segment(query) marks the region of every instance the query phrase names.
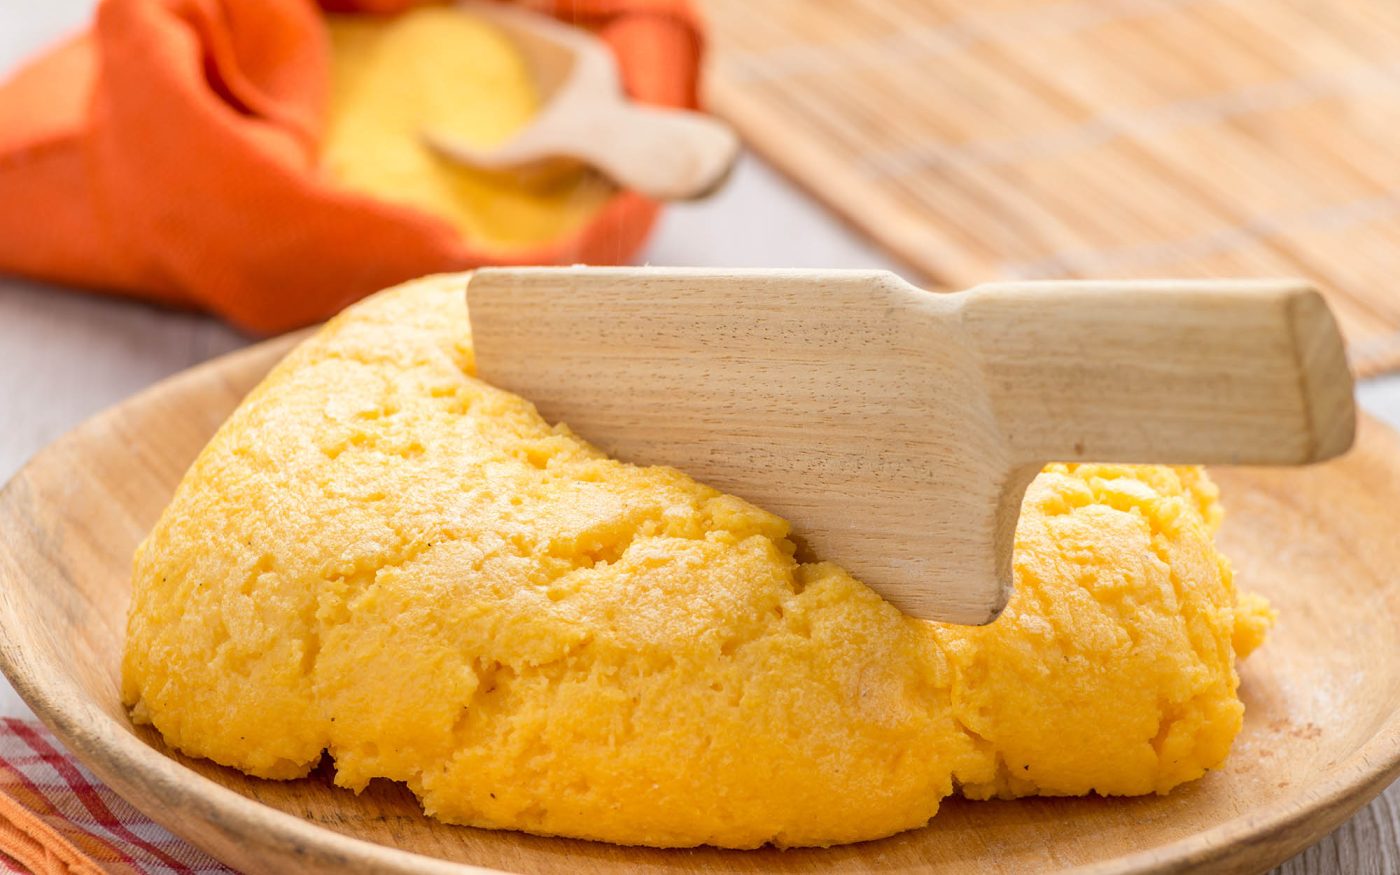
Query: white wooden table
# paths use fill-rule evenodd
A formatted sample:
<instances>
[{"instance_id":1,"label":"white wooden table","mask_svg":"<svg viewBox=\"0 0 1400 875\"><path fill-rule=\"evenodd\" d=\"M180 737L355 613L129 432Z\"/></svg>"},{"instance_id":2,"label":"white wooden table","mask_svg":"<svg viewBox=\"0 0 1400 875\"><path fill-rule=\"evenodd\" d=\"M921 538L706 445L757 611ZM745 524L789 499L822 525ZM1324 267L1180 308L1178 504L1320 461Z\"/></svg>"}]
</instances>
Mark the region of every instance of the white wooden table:
<instances>
[{"instance_id":1,"label":"white wooden table","mask_svg":"<svg viewBox=\"0 0 1400 875\"><path fill-rule=\"evenodd\" d=\"M89 296L0 276L0 481L6 480L39 448L91 414L178 370L254 341L207 317L159 310L139 304ZM725 192L705 203L671 208L644 256L652 264L697 266L872 267L899 268L845 228L764 165L746 157ZM1400 872L1400 786L1399 782L1333 834L1275 871L1289 875L1332 873L1383 875ZM94 0L0 0L0 77L44 44L87 21ZM1400 429L1400 376L1371 381L1359 387L1362 406ZM0 716L29 716L29 710L0 678Z\"/></svg>"}]
</instances>

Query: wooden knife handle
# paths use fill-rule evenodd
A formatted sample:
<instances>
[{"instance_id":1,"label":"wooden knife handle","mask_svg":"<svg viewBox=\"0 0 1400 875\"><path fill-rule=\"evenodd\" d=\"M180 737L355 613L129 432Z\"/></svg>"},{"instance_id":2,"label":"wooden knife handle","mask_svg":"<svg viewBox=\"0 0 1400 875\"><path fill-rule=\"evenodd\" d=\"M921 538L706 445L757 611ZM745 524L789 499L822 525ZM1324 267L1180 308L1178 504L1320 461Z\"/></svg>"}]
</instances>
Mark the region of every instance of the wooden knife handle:
<instances>
[{"instance_id":1,"label":"wooden knife handle","mask_svg":"<svg viewBox=\"0 0 1400 875\"><path fill-rule=\"evenodd\" d=\"M981 285L960 295L963 323L979 353L992 405L1017 463L1087 460L1151 463L1296 464L1323 461L1348 450L1355 432L1353 383L1335 321L1320 294L1308 284L1295 280L1036 282Z\"/></svg>"}]
</instances>

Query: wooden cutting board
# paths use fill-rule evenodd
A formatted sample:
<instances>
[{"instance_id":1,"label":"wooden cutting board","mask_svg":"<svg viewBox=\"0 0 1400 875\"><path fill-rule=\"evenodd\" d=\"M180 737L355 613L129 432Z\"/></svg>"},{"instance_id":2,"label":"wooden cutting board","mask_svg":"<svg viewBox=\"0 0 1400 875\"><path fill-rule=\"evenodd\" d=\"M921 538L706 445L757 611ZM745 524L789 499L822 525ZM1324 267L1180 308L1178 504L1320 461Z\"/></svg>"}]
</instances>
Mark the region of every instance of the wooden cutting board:
<instances>
[{"instance_id":1,"label":"wooden cutting board","mask_svg":"<svg viewBox=\"0 0 1400 875\"><path fill-rule=\"evenodd\" d=\"M1052 799L988 802L949 800L930 826L880 841L824 850L654 850L446 826L425 818L407 789L377 780L361 796L333 787L323 769L304 781L270 782L171 753L152 731L133 729L118 698L118 674L133 550L160 513L189 463L226 416L294 340L289 338L264 344L184 373L91 420L38 455L0 494L0 666L29 705L92 770L150 817L240 869L252 872L530 873L779 871L1022 873L1060 871L1087 865L1092 872L1261 871L1317 840L1400 775L1400 589L1393 583L1400 560L1400 436L1369 420L1364 421L1353 453L1307 469L1222 469L1216 472L1230 514L1222 538L1241 585L1273 598L1282 618L1266 645L1241 667L1246 724L1225 767L1164 797Z\"/></svg>"},{"instance_id":2,"label":"wooden cutting board","mask_svg":"<svg viewBox=\"0 0 1400 875\"><path fill-rule=\"evenodd\" d=\"M956 0L772 0L757 14L750 0L704 0L713 31L708 101L761 154L920 273L924 284L959 288L999 279L1231 276L1304 276L1326 290L1351 345L1352 363L1362 377L1400 366L1400 102L1400 3L1390 0L1009 0L972 4Z\"/></svg>"}]
</instances>

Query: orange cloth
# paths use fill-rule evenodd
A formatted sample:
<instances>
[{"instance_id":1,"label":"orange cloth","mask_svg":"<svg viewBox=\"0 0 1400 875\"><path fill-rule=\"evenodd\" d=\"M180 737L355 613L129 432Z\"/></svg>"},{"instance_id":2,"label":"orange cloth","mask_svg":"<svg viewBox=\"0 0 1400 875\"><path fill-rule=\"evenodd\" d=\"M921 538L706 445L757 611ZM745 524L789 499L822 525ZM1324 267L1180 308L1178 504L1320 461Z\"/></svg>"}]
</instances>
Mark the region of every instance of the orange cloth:
<instances>
[{"instance_id":1,"label":"orange cloth","mask_svg":"<svg viewBox=\"0 0 1400 875\"><path fill-rule=\"evenodd\" d=\"M8 795L0 794L0 852L11 858L26 870L37 875L101 875L101 870L92 860L32 811Z\"/></svg>"},{"instance_id":2,"label":"orange cloth","mask_svg":"<svg viewBox=\"0 0 1400 875\"><path fill-rule=\"evenodd\" d=\"M311 0L103 0L93 28L27 65L0 88L0 270L206 310L256 332L277 332L318 321L370 292L418 275L490 264L619 263L639 249L657 216L657 204L631 192L618 193L580 232L545 246L507 253L480 251L441 218L341 189L317 170L317 149L329 94L330 50L320 11ZM702 36L688 0L549 0L527 4L595 30L617 53L625 87L636 100L660 105L695 107ZM414 5L414 0L323 0L326 9L392 12Z\"/></svg>"}]
</instances>

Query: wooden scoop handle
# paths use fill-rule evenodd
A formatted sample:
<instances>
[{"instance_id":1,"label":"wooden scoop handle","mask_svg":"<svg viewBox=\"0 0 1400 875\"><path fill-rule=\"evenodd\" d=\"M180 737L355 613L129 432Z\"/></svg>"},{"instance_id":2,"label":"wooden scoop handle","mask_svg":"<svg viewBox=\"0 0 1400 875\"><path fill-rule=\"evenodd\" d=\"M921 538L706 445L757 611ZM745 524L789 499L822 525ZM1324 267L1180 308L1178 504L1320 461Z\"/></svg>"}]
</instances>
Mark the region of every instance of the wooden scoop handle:
<instances>
[{"instance_id":1,"label":"wooden scoop handle","mask_svg":"<svg viewBox=\"0 0 1400 875\"><path fill-rule=\"evenodd\" d=\"M738 158L740 143L734 131L722 122L698 112L655 107L631 102L624 94L613 54L598 37L526 8L494 2L464 3L471 12L503 28L524 52L546 100L542 112L511 139L494 147L480 148L443 132L423 130L424 142L446 158L476 167L501 171L529 171L558 160L582 162L624 187L660 201L703 198L723 184Z\"/></svg>"},{"instance_id":2,"label":"wooden scoop handle","mask_svg":"<svg viewBox=\"0 0 1400 875\"><path fill-rule=\"evenodd\" d=\"M671 201L704 198L724 183L738 157L739 141L730 127L701 113L628 104L617 99L563 102L552 108L540 122L498 148L482 150L430 131L423 134L426 142L438 152L467 165L498 171L520 170L558 159L578 161L594 168L620 186L659 200Z\"/></svg>"},{"instance_id":3,"label":"wooden scoop handle","mask_svg":"<svg viewBox=\"0 0 1400 875\"><path fill-rule=\"evenodd\" d=\"M575 146L575 154L623 187L657 199L671 201L701 198L718 189L728 176L738 156L739 140L727 125L700 113L621 103L593 121L591 137Z\"/></svg>"},{"instance_id":4,"label":"wooden scoop handle","mask_svg":"<svg viewBox=\"0 0 1400 875\"><path fill-rule=\"evenodd\" d=\"M978 286L962 294L962 322L979 352L992 406L1015 461L1028 465L1081 459L1148 463L1295 464L1319 461L1343 453L1354 436L1353 384L1336 324L1318 292L1297 280L1199 281L1015 283Z\"/></svg>"}]
</instances>

